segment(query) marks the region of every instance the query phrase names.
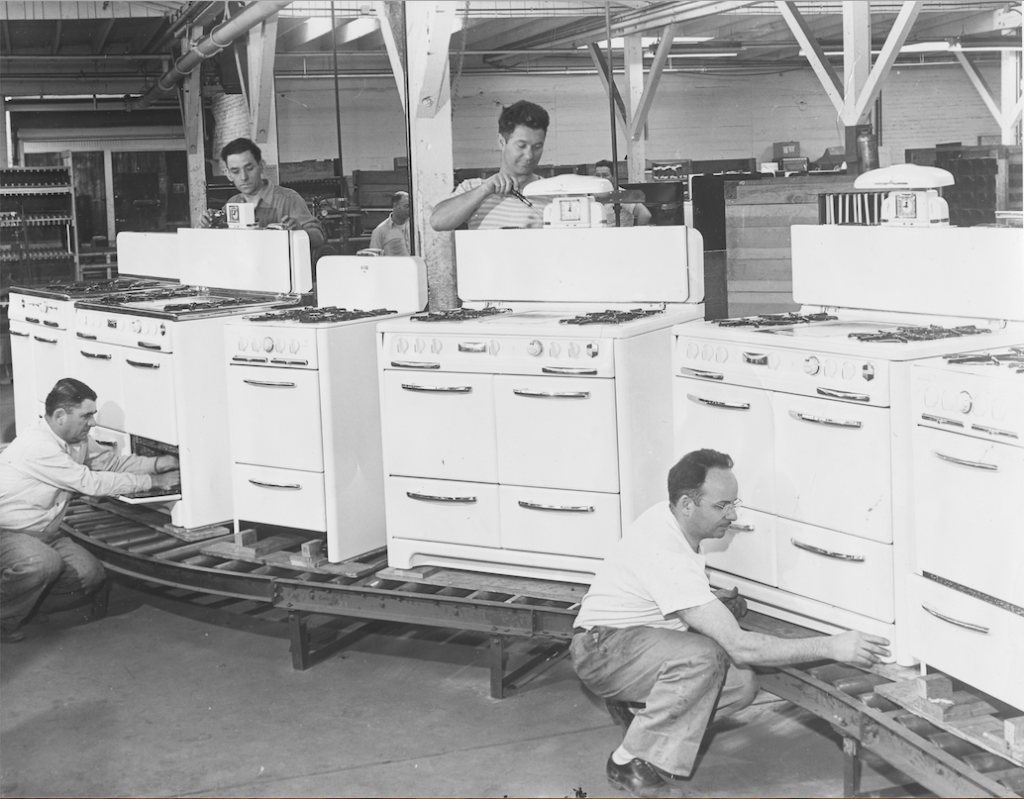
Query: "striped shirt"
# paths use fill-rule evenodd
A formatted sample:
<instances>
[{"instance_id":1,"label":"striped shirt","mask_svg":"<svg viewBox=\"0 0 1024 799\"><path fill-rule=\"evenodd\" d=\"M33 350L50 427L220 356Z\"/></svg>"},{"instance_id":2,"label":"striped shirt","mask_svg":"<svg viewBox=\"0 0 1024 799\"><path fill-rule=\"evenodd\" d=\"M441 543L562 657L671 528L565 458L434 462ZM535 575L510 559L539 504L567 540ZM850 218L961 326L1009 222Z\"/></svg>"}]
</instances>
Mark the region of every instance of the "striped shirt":
<instances>
[{"instance_id":1,"label":"striped shirt","mask_svg":"<svg viewBox=\"0 0 1024 799\"><path fill-rule=\"evenodd\" d=\"M529 198L533 204L532 208L515 197L497 194L487 196L467 222L469 230L508 228L536 228L543 227L543 209L550 201L546 198L535 197ZM456 196L470 191L485 183L485 178L470 178L465 180L456 187L452 196Z\"/></svg>"}]
</instances>

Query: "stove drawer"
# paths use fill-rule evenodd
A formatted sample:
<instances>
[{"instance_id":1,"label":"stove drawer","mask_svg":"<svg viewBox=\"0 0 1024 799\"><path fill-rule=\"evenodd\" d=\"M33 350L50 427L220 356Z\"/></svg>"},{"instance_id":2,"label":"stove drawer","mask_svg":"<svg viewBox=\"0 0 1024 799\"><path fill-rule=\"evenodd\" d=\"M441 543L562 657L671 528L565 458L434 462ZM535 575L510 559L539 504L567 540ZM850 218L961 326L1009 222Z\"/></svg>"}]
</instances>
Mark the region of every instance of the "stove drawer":
<instances>
[{"instance_id":1,"label":"stove drawer","mask_svg":"<svg viewBox=\"0 0 1024 799\"><path fill-rule=\"evenodd\" d=\"M776 561L776 517L743 506L739 509L737 521L732 524L724 537L720 539L705 539L701 546L701 552L705 554L708 567L738 575L774 587L778 585Z\"/></svg>"},{"instance_id":2,"label":"stove drawer","mask_svg":"<svg viewBox=\"0 0 1024 799\"><path fill-rule=\"evenodd\" d=\"M772 399L775 422L775 441L777 512L781 517L886 543L892 542L892 510L889 409L854 405L850 403L775 393Z\"/></svg>"},{"instance_id":3,"label":"stove drawer","mask_svg":"<svg viewBox=\"0 0 1024 799\"><path fill-rule=\"evenodd\" d=\"M253 522L321 532L327 531L326 516L325 481L323 472L310 472L287 469L280 469L236 463L232 468L235 518Z\"/></svg>"},{"instance_id":4,"label":"stove drawer","mask_svg":"<svg viewBox=\"0 0 1024 799\"><path fill-rule=\"evenodd\" d=\"M69 371L71 375L85 383L97 393L97 410L96 421L101 426L122 431L126 430L126 412L123 393L122 371L119 362L119 348L110 344L74 340L70 357Z\"/></svg>"},{"instance_id":5,"label":"stove drawer","mask_svg":"<svg viewBox=\"0 0 1024 799\"><path fill-rule=\"evenodd\" d=\"M1018 503L1009 500L1024 486L1024 449L927 428L917 427L914 432L914 477L917 544L917 568L1015 604L1024 607L1024 528Z\"/></svg>"},{"instance_id":6,"label":"stove drawer","mask_svg":"<svg viewBox=\"0 0 1024 799\"><path fill-rule=\"evenodd\" d=\"M776 510L774 446L774 420L769 391L733 385L720 385L690 378L675 377L673 381L674 425L675 450L677 457L696 449L709 448L731 455L735 463L734 470L745 506L772 513Z\"/></svg>"},{"instance_id":7,"label":"stove drawer","mask_svg":"<svg viewBox=\"0 0 1024 799\"><path fill-rule=\"evenodd\" d=\"M494 385L497 423L498 481L503 484L618 493L619 488L615 384L613 380L563 377L515 376L496 376Z\"/></svg>"},{"instance_id":8,"label":"stove drawer","mask_svg":"<svg viewBox=\"0 0 1024 799\"><path fill-rule=\"evenodd\" d=\"M126 432L165 443L178 445L177 415L174 386L174 363L172 354L120 347L120 367L126 413ZM191 401L199 405L204 401L202 397L191 397Z\"/></svg>"},{"instance_id":9,"label":"stove drawer","mask_svg":"<svg viewBox=\"0 0 1024 799\"><path fill-rule=\"evenodd\" d=\"M1024 709L1024 625L1024 617L971 596L915 575L910 575L908 589L909 621L907 627L911 654L923 662L998 698L1020 709Z\"/></svg>"},{"instance_id":10,"label":"stove drawer","mask_svg":"<svg viewBox=\"0 0 1024 799\"><path fill-rule=\"evenodd\" d=\"M493 382L493 375L457 373L431 373L385 370L383 378L384 438L385 460L389 474L497 483L497 466Z\"/></svg>"},{"instance_id":11,"label":"stove drawer","mask_svg":"<svg viewBox=\"0 0 1024 799\"><path fill-rule=\"evenodd\" d=\"M501 516L501 544L504 549L520 550L549 554L572 555L598 559L604 558L613 544L621 538L621 523L619 497L615 494L521 487L504 485L499 488Z\"/></svg>"},{"instance_id":12,"label":"stove drawer","mask_svg":"<svg viewBox=\"0 0 1024 799\"><path fill-rule=\"evenodd\" d=\"M227 368L228 395L230 407L231 458L238 463L255 464L314 472L322 471L324 466L319 380L317 371L232 365Z\"/></svg>"},{"instance_id":13,"label":"stove drawer","mask_svg":"<svg viewBox=\"0 0 1024 799\"><path fill-rule=\"evenodd\" d=\"M498 498L498 485L399 477L391 476L386 478L385 493L388 538L403 538L488 547L496 547L500 544Z\"/></svg>"},{"instance_id":14,"label":"stove drawer","mask_svg":"<svg viewBox=\"0 0 1024 799\"><path fill-rule=\"evenodd\" d=\"M777 522L776 545L779 588L886 622L894 621L894 588L892 547L850 535L792 522L781 518Z\"/></svg>"}]
</instances>

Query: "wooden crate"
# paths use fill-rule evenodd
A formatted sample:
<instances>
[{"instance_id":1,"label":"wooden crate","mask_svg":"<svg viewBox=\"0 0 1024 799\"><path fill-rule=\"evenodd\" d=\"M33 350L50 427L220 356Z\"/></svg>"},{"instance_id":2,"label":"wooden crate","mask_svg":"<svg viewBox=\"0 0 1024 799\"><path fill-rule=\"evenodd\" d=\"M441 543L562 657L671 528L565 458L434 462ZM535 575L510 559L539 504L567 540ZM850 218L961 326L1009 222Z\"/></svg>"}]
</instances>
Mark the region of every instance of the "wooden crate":
<instances>
[{"instance_id":1,"label":"wooden crate","mask_svg":"<svg viewBox=\"0 0 1024 799\"><path fill-rule=\"evenodd\" d=\"M726 182L725 197L728 311L730 316L778 313L797 310L799 306L792 298L791 226L796 225L815 225L819 223L819 194L852 191L854 177L845 175L823 175Z\"/></svg>"}]
</instances>

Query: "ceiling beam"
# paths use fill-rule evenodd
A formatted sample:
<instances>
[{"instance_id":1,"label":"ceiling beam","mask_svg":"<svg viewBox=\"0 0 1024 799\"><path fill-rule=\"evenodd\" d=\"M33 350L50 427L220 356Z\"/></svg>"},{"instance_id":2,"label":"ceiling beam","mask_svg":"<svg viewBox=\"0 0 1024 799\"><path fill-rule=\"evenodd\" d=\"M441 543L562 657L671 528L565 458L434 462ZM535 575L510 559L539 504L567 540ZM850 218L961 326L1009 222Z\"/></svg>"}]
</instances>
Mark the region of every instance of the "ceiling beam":
<instances>
[{"instance_id":1,"label":"ceiling beam","mask_svg":"<svg viewBox=\"0 0 1024 799\"><path fill-rule=\"evenodd\" d=\"M625 134L629 134L628 116L624 102L614 80L613 67L610 61L610 54L607 58L599 43L593 42L586 45L607 94L611 93L616 111L616 119Z\"/></svg>"},{"instance_id":2,"label":"ceiling beam","mask_svg":"<svg viewBox=\"0 0 1024 799\"><path fill-rule=\"evenodd\" d=\"M924 4L924 0L908 0L903 5L874 65L852 111L844 120L847 126L857 125L867 110L875 101L888 74Z\"/></svg>"},{"instance_id":3,"label":"ceiling beam","mask_svg":"<svg viewBox=\"0 0 1024 799\"><path fill-rule=\"evenodd\" d=\"M248 46L246 50L248 62L250 131L258 145L269 142L272 121L271 114L273 107L274 77L274 67L277 37L277 15L275 14L248 31Z\"/></svg>"},{"instance_id":4,"label":"ceiling beam","mask_svg":"<svg viewBox=\"0 0 1024 799\"><path fill-rule=\"evenodd\" d=\"M101 54L105 46L115 22L115 18L111 17L98 23L90 44L92 54Z\"/></svg>"},{"instance_id":5,"label":"ceiling beam","mask_svg":"<svg viewBox=\"0 0 1024 799\"><path fill-rule=\"evenodd\" d=\"M630 122L630 138L634 141L638 140L641 135L651 108L657 87L672 48L673 39L677 25L673 23L666 26L662 31L660 41L640 98Z\"/></svg>"},{"instance_id":6,"label":"ceiling beam","mask_svg":"<svg viewBox=\"0 0 1024 799\"><path fill-rule=\"evenodd\" d=\"M804 51L808 61L837 112L841 114L844 103L842 84L836 72L827 59L810 29L808 23L796 7L796 3L777 0L776 4L780 12Z\"/></svg>"}]
</instances>

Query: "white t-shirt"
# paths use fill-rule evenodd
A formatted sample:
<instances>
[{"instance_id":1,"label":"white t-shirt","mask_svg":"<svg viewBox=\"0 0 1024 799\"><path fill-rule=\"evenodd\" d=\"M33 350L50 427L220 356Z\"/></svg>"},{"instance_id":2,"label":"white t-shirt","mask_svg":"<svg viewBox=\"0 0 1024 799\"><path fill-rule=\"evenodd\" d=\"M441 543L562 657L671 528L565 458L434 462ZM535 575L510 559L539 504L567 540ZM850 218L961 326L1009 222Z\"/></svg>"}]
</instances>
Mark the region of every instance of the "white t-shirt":
<instances>
[{"instance_id":1,"label":"white t-shirt","mask_svg":"<svg viewBox=\"0 0 1024 799\"><path fill-rule=\"evenodd\" d=\"M716 600L705 572L705 557L692 549L684 537L667 501L662 501L638 517L598 568L594 579L582 602L575 626L586 629L598 626L619 628L646 626L686 630L688 625L670 614Z\"/></svg>"}]
</instances>

